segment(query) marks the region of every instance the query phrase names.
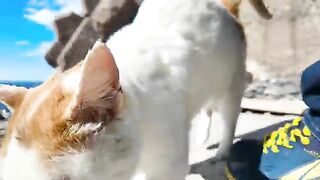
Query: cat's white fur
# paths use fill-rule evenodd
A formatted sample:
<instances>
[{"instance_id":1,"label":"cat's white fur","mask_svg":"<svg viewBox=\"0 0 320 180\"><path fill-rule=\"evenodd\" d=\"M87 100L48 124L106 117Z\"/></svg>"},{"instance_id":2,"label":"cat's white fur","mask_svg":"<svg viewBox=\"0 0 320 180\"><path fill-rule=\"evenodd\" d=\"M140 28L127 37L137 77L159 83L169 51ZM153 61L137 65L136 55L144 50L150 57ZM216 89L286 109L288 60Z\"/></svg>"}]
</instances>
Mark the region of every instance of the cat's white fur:
<instances>
[{"instance_id":1,"label":"cat's white fur","mask_svg":"<svg viewBox=\"0 0 320 180\"><path fill-rule=\"evenodd\" d=\"M136 165L139 158L138 151L139 143L136 135L136 131L133 132L134 127L132 123L119 121L114 123L104 130L105 132L96 137L95 142L96 142L95 147L87 151L81 153L75 152L65 152L65 155L56 157L50 160L51 166L45 166L41 158L37 149L31 149L21 146L16 138L11 138L7 156L3 159L1 159L1 175L4 180L92 180L128 180L135 176L136 169ZM79 129L79 131L84 131L90 128L95 128L98 124L88 123L88 126ZM136 180L142 180L141 178Z\"/></svg>"},{"instance_id":2,"label":"cat's white fur","mask_svg":"<svg viewBox=\"0 0 320 180\"><path fill-rule=\"evenodd\" d=\"M111 37L107 44L115 58L120 72L120 83L123 87L124 92L128 92L129 102L129 107L135 114L139 129L140 137L142 144L141 159L139 167L146 175L147 179L154 180L164 179L169 180L182 180L188 172L188 134L190 122L201 108L214 107L222 114L224 133L217 156L222 157L227 156L234 136L234 132L240 108L240 104L245 84L245 70L246 44L241 28L233 18L216 2L212 0L163 0L159 1L151 0L145 0L133 24L126 27ZM128 115L128 119L134 116Z\"/></svg>"},{"instance_id":3,"label":"cat's white fur","mask_svg":"<svg viewBox=\"0 0 320 180\"><path fill-rule=\"evenodd\" d=\"M73 180L83 180L87 179L100 180L129 180L137 167L137 172L141 173L138 179L155 180L183 180L188 172L188 135L190 122L197 113L203 108L216 108L223 118L224 135L217 156L226 157L232 142L245 82L245 70L246 44L242 30L237 21L218 3L213 0L144 0L134 22L113 35L107 43L116 61L120 74L120 83L126 97L126 110L122 115L122 121L113 123L108 126L113 131L107 131L95 140L97 145L94 150L70 156L67 155L53 160L56 164L43 172L43 168L35 150L24 149L18 145L12 137L8 150L8 154L5 159L4 180L43 180L55 178L61 180L65 173ZM19 171L29 173L35 176L29 177L19 175ZM71 77L73 83L79 83L79 78ZM31 162L25 167L15 165L19 164L23 166L26 162ZM99 41L94 48L103 46ZM68 90L74 86L66 83ZM93 127L89 125L83 128ZM32 172L40 172L35 175Z\"/></svg>"}]
</instances>

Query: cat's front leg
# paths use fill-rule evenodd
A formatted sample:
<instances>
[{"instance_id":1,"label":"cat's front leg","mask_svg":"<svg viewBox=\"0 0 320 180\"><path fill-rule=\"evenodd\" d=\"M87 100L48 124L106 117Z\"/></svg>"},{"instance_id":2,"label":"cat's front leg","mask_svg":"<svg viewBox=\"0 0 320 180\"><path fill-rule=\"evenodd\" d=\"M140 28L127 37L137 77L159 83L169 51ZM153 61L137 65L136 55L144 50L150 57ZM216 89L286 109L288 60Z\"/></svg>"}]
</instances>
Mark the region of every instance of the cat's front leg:
<instances>
[{"instance_id":1,"label":"cat's front leg","mask_svg":"<svg viewBox=\"0 0 320 180\"><path fill-rule=\"evenodd\" d=\"M175 112L167 112L167 116L159 116L162 118L153 119L150 124L146 125L143 134L143 147L141 163L139 168L145 175L145 180L184 180L187 174L189 169L188 162L188 154L189 150L188 146L188 132L189 126L186 120L180 115ZM174 107L173 109L167 111L175 111Z\"/></svg>"}]
</instances>

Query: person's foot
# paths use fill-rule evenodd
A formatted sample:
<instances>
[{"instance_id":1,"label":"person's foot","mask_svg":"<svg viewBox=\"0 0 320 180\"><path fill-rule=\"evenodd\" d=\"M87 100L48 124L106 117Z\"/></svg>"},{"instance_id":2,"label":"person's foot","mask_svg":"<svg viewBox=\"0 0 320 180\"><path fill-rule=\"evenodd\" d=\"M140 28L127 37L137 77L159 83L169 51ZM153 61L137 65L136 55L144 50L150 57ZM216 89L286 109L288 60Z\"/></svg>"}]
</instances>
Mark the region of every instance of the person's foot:
<instances>
[{"instance_id":1,"label":"person's foot","mask_svg":"<svg viewBox=\"0 0 320 180\"><path fill-rule=\"evenodd\" d=\"M262 141L260 141L252 139L246 139L238 142L232 146L231 153L229 158L227 162L227 165L225 169L225 173L226 179L231 180L268 180L268 178L263 175L259 170L260 159L262 151L262 147L263 147Z\"/></svg>"},{"instance_id":2,"label":"person's foot","mask_svg":"<svg viewBox=\"0 0 320 180\"><path fill-rule=\"evenodd\" d=\"M305 118L298 117L290 121L283 122L264 129L259 130L241 138L242 140L233 145L231 152L231 156L227 163L226 174L228 179L245 180L251 180L285 179L289 180L298 179L320 179L320 142L315 135L317 130L313 124L309 124L308 118L310 113L306 113Z\"/></svg>"},{"instance_id":3,"label":"person's foot","mask_svg":"<svg viewBox=\"0 0 320 180\"><path fill-rule=\"evenodd\" d=\"M287 123L276 131L274 131L268 135L265 139L263 146L263 153L261 157L260 171L270 179L309 179L320 178L320 142L316 135L317 135L316 130L317 131L316 127L308 121L308 112L303 119L299 117L294 119L291 123Z\"/></svg>"},{"instance_id":4,"label":"person's foot","mask_svg":"<svg viewBox=\"0 0 320 180\"><path fill-rule=\"evenodd\" d=\"M303 70L301 78L301 89L303 101L310 108L304 112L302 117L298 117L290 121L280 123L263 129L242 137L240 142L235 144L231 151L231 157L228 162L227 167L227 174L232 175L232 178L239 180L258 180L262 179L301 180L320 179L320 60ZM255 143L250 142L249 139L255 139ZM254 178L255 175L261 175L261 177ZM264 138L261 136L268 134Z\"/></svg>"}]
</instances>

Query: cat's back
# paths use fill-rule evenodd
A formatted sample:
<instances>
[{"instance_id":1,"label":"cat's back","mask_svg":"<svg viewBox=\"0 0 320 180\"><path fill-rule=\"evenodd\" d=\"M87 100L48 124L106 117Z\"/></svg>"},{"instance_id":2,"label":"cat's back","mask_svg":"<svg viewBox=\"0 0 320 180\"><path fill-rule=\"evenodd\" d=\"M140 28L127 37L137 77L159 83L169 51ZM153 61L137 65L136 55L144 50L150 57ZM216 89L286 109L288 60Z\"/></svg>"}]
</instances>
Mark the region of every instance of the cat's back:
<instances>
[{"instance_id":1,"label":"cat's back","mask_svg":"<svg viewBox=\"0 0 320 180\"><path fill-rule=\"evenodd\" d=\"M177 33L183 36L190 36L190 32L198 33L197 36L202 35L199 33L207 33L220 27L218 26L224 26L228 24L233 24L234 19L230 15L226 10L221 4L219 0L176 0L172 1L168 0L145 0L142 4L136 17L133 24L140 27L138 28L146 33L161 34Z\"/></svg>"},{"instance_id":2,"label":"cat's back","mask_svg":"<svg viewBox=\"0 0 320 180\"><path fill-rule=\"evenodd\" d=\"M241 25L218 3L214 0L145 0L140 9L134 22L116 33L109 39L108 44L117 62L121 76L134 81L145 86L151 82L156 78L170 85L170 82L177 82L174 77L179 78L185 74L193 74L192 81L197 81L203 77L220 77L221 73L226 72L233 72L238 67L242 67L244 62L239 60L239 56L245 51L245 39ZM217 66L218 70L214 70ZM213 76L212 72L216 72Z\"/></svg>"},{"instance_id":3,"label":"cat's back","mask_svg":"<svg viewBox=\"0 0 320 180\"><path fill-rule=\"evenodd\" d=\"M108 41L108 45L115 56L119 56L118 61L125 61L128 65L128 59L140 59L139 62L141 61L140 55L147 51L166 52L174 47L182 53L191 49L211 50L215 49L219 52L221 48L227 48L232 49L243 45L245 42L243 30L240 24L227 12L225 8L220 5L219 0L145 0L142 4L136 17L133 23L125 27L121 30L115 33ZM167 44L170 48L166 48L163 44ZM177 58L170 58L175 62Z\"/></svg>"}]
</instances>

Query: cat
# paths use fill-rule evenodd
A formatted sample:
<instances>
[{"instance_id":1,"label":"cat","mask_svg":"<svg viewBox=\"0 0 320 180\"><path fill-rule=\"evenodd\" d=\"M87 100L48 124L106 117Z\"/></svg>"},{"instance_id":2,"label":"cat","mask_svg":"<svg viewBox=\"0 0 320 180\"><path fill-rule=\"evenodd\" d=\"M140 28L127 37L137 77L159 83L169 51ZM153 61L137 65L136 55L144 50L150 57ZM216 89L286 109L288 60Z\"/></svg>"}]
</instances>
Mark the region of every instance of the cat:
<instances>
[{"instance_id":1,"label":"cat","mask_svg":"<svg viewBox=\"0 0 320 180\"><path fill-rule=\"evenodd\" d=\"M264 2L262 1L264 0L249 0L250 4L254 7L256 11L262 18L267 19L271 19L273 16L269 11ZM226 7L229 12L237 18L239 18L239 7L242 0L222 0L222 4Z\"/></svg>"},{"instance_id":2,"label":"cat","mask_svg":"<svg viewBox=\"0 0 320 180\"><path fill-rule=\"evenodd\" d=\"M198 126L203 127L207 127L204 129L199 129L196 133L198 137L197 140L197 144L201 144L205 145L210 142L210 138L214 137L213 136L212 127L210 127L214 124L213 121L214 117L213 116L213 112L215 111L214 107L210 107L204 110L206 114L207 118L202 120L198 122L196 122ZM221 0L220 3L222 3L223 7L225 7L231 15L233 15L240 24L239 14L239 11L240 5L242 1L240 0ZM254 7L258 14L263 18L267 20L270 20L273 16L269 11L265 4L262 0L249 0L250 4ZM253 82L253 75L252 73L247 71L246 74L245 78L246 82L246 87ZM201 137L203 138L198 138Z\"/></svg>"},{"instance_id":3,"label":"cat","mask_svg":"<svg viewBox=\"0 0 320 180\"><path fill-rule=\"evenodd\" d=\"M66 72L58 71L41 85L32 89L9 86L0 86L0 99L14 110L2 145L2 175L5 180L85 180L89 179L100 180L110 179L115 180L128 180L134 178L137 172L142 180L183 180L188 172L188 134L191 120L202 108L216 107L223 119L224 135L217 153L217 159L222 159L228 156L233 138L245 84L246 39L241 25L221 4L213 0L144 0L133 23L117 32L105 43L98 41L88 53L84 60Z\"/></svg>"}]
</instances>

